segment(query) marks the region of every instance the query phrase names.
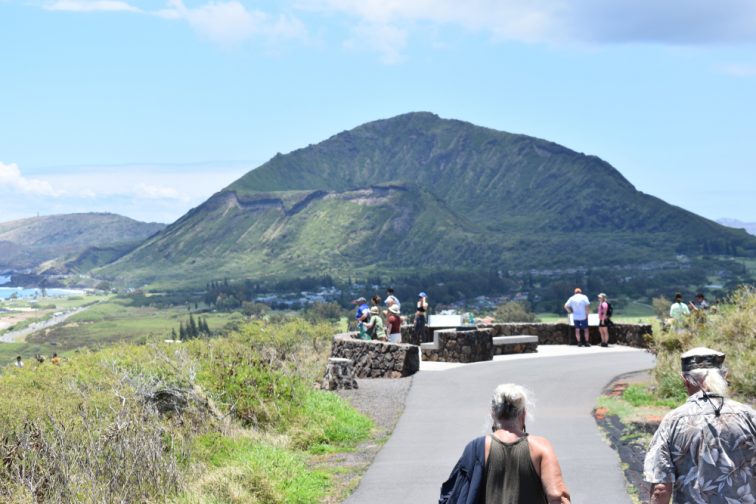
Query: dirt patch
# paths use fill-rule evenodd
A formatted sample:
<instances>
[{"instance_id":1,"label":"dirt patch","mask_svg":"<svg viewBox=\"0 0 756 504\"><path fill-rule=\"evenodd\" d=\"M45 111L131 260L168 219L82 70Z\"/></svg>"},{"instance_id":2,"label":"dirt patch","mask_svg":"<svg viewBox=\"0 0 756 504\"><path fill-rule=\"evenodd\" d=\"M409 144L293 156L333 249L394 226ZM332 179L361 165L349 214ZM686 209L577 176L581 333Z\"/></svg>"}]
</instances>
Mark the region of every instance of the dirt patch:
<instances>
[{"instance_id":1,"label":"dirt patch","mask_svg":"<svg viewBox=\"0 0 756 504\"><path fill-rule=\"evenodd\" d=\"M594 412L594 418L606 437L611 447L616 450L621 461L630 496L636 503L649 504L650 485L643 480L643 466L648 444L652 436L661 421L662 417L657 415L645 415L638 421L633 421L626 424L617 416L608 414L607 408L599 407ZM604 395L619 397L630 384L637 383L647 383L650 379L647 372L621 376L604 390Z\"/></svg>"}]
</instances>

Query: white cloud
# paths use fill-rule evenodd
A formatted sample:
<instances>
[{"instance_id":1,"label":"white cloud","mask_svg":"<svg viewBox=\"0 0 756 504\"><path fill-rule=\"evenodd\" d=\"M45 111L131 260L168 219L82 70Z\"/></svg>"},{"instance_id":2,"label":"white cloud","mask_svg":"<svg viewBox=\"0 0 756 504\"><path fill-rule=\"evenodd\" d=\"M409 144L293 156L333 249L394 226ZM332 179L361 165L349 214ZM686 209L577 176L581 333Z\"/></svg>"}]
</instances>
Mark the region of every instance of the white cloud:
<instances>
[{"instance_id":1,"label":"white cloud","mask_svg":"<svg viewBox=\"0 0 756 504\"><path fill-rule=\"evenodd\" d=\"M355 51L366 50L376 52L380 54L382 62L388 64L394 64L399 62L403 59L402 52L406 44L407 35L407 31L387 24L372 24L364 23L352 28L350 37L344 41L343 45L346 49Z\"/></svg>"},{"instance_id":2,"label":"white cloud","mask_svg":"<svg viewBox=\"0 0 756 504\"><path fill-rule=\"evenodd\" d=\"M59 167L35 170L33 179L21 175L16 165L0 164L0 221L32 216L38 213L42 215L81 212L111 212L146 221L170 222L178 218L191 208L200 204L214 194L259 164L255 162L211 162L195 164L150 164Z\"/></svg>"},{"instance_id":3,"label":"white cloud","mask_svg":"<svg viewBox=\"0 0 756 504\"><path fill-rule=\"evenodd\" d=\"M80 12L125 12L142 13L141 9L122 1L116 0L97 0L93 1L83 0L58 0L45 4L44 9L51 11Z\"/></svg>"},{"instance_id":4,"label":"white cloud","mask_svg":"<svg viewBox=\"0 0 756 504\"><path fill-rule=\"evenodd\" d=\"M202 36L212 41L226 45L235 45L255 37L260 37L270 40L294 38L306 38L306 29L303 23L297 19L286 15L273 16L261 10L250 10L237 0L233 0L222 2L214 1L195 7L188 7L180 0L169 0L169 8L158 11L155 14L166 19L183 20Z\"/></svg>"},{"instance_id":5,"label":"white cloud","mask_svg":"<svg viewBox=\"0 0 756 504\"><path fill-rule=\"evenodd\" d=\"M720 73L735 77L756 77L756 64L746 63L728 63L719 66L717 69Z\"/></svg>"},{"instance_id":6,"label":"white cloud","mask_svg":"<svg viewBox=\"0 0 756 504\"><path fill-rule=\"evenodd\" d=\"M526 2L514 0L398 0L297 0L300 8L327 13L337 13L353 18L368 26L379 26L380 31L351 29L347 46L356 46L361 36L363 45L376 47L376 38L380 39L381 53L393 59L404 49L405 37L394 37L392 46L391 28L398 31L411 29L423 24L458 26L474 32L487 34L495 40L510 40L531 43L590 43L651 43L677 45L756 42L756 3L752 0L603 0L533 0ZM381 30L386 36L380 38Z\"/></svg>"},{"instance_id":7,"label":"white cloud","mask_svg":"<svg viewBox=\"0 0 756 504\"><path fill-rule=\"evenodd\" d=\"M172 187L160 186L144 183L139 183L134 186L131 192L136 198L153 199L186 200L187 198L179 193L179 191Z\"/></svg>"},{"instance_id":8,"label":"white cloud","mask_svg":"<svg viewBox=\"0 0 756 504\"><path fill-rule=\"evenodd\" d=\"M52 196L58 196L59 192L54 190L52 186L46 181L24 177L15 163L7 164L0 162L0 187L5 187L17 192L33 195Z\"/></svg>"}]
</instances>

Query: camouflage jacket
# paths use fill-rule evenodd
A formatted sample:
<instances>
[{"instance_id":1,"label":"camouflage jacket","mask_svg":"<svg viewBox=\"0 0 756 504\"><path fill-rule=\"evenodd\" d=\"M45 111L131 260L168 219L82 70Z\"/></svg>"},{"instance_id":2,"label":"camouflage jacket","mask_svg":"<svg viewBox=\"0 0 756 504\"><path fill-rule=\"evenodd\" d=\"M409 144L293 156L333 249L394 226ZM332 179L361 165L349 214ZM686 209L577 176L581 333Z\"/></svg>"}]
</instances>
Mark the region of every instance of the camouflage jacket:
<instances>
[{"instance_id":1,"label":"camouflage jacket","mask_svg":"<svg viewBox=\"0 0 756 504\"><path fill-rule=\"evenodd\" d=\"M644 479L650 483L673 483L674 489L673 500L674 504L756 504L756 483L754 477L756 470L756 412L750 407L726 398L718 417L715 413L715 407L720 405L721 400L718 396L708 399L700 392L689 397L686 403L666 415L654 436L645 459L644 470Z\"/></svg>"}]
</instances>

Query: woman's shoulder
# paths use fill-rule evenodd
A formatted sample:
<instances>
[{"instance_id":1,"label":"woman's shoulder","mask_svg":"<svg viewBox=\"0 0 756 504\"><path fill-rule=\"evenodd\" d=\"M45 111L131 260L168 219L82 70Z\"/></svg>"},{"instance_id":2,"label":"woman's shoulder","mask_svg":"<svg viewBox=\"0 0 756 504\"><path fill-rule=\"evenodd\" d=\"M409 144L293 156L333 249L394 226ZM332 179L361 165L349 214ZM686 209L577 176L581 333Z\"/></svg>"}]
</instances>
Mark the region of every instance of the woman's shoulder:
<instances>
[{"instance_id":1,"label":"woman's shoulder","mask_svg":"<svg viewBox=\"0 0 756 504\"><path fill-rule=\"evenodd\" d=\"M553 453L553 446L549 440L544 437L540 436L532 435L528 435L528 441L533 450L537 452L542 454Z\"/></svg>"}]
</instances>

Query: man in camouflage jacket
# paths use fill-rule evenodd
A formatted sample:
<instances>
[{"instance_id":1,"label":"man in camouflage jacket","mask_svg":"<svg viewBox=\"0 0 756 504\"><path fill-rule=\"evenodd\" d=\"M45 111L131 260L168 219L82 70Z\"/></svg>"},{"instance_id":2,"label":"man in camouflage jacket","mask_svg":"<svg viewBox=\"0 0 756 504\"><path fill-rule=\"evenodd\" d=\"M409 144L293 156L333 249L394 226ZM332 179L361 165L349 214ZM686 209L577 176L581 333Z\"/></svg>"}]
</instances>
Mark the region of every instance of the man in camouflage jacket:
<instances>
[{"instance_id":1,"label":"man in camouflage jacket","mask_svg":"<svg viewBox=\"0 0 756 504\"><path fill-rule=\"evenodd\" d=\"M725 357L723 353L701 347L682 354L682 376L689 395L686 403L666 415L654 436L645 459L643 479L652 484L651 504L668 504L674 491L674 504L756 504L756 412L748 406L727 398L727 384L722 366Z\"/></svg>"}]
</instances>

